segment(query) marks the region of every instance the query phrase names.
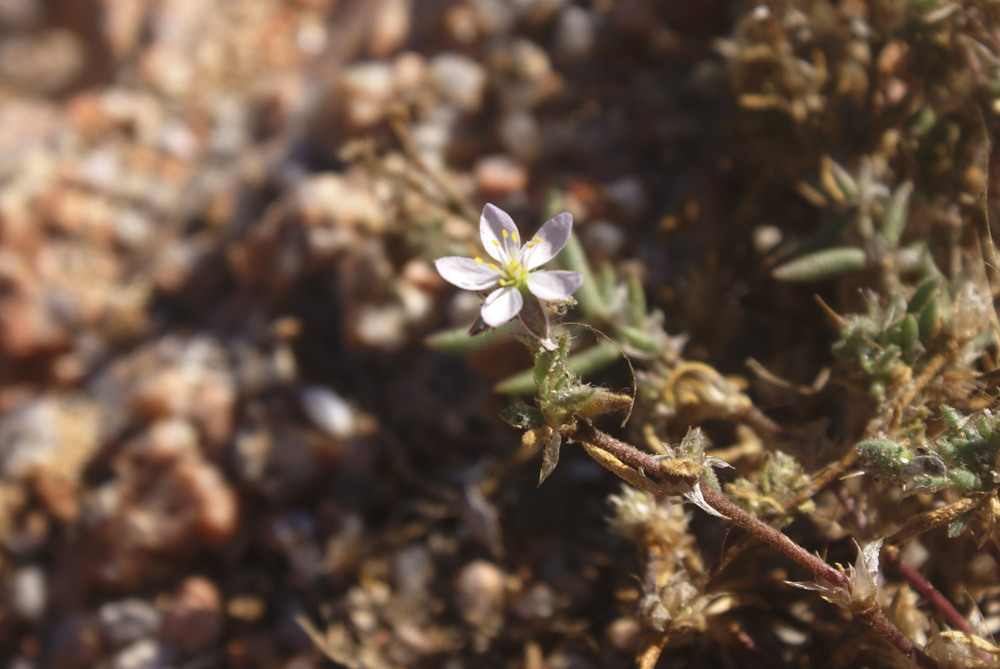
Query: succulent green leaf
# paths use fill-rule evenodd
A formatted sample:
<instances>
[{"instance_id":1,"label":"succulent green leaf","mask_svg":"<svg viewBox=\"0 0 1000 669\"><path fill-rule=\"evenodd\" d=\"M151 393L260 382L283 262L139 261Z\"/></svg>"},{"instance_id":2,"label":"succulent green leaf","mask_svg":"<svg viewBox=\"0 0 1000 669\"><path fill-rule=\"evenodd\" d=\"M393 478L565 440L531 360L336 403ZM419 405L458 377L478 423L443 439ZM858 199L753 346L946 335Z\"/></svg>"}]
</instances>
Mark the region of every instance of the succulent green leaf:
<instances>
[{"instance_id":1,"label":"succulent green leaf","mask_svg":"<svg viewBox=\"0 0 1000 669\"><path fill-rule=\"evenodd\" d=\"M608 308L602 297L592 269L577 235L573 233L556 261L565 269L580 272L583 276L583 283L574 295L581 313L587 318L593 318L602 316L607 313Z\"/></svg>"},{"instance_id":2,"label":"succulent green leaf","mask_svg":"<svg viewBox=\"0 0 1000 669\"><path fill-rule=\"evenodd\" d=\"M898 245L907 221L909 210L909 203L914 188L912 182L906 181L898 186L892 195L882 219L881 235L889 249L895 249Z\"/></svg>"},{"instance_id":3,"label":"succulent green leaf","mask_svg":"<svg viewBox=\"0 0 1000 669\"><path fill-rule=\"evenodd\" d=\"M867 255L862 249L854 247L835 247L803 256L787 262L776 268L772 274L778 280L790 282L804 282L820 280L859 270L865 267L867 263Z\"/></svg>"},{"instance_id":4,"label":"succulent green leaf","mask_svg":"<svg viewBox=\"0 0 1000 669\"><path fill-rule=\"evenodd\" d=\"M907 312L913 314L920 314L931 302L940 282L939 277L932 277L921 283L911 296L907 305Z\"/></svg>"},{"instance_id":5,"label":"succulent green leaf","mask_svg":"<svg viewBox=\"0 0 1000 669\"><path fill-rule=\"evenodd\" d=\"M908 453L902 445L890 439L882 438L861 441L857 446L859 464L867 471L879 478L885 479L895 483L901 483L903 479L903 473L906 466L911 460Z\"/></svg>"},{"instance_id":6,"label":"succulent green leaf","mask_svg":"<svg viewBox=\"0 0 1000 669\"><path fill-rule=\"evenodd\" d=\"M515 328L515 322L511 321L495 329L489 329L475 336L470 336L468 325L457 328L438 332L425 338L425 344L431 348L441 352L460 354L481 350L508 338L510 333Z\"/></svg>"}]
</instances>

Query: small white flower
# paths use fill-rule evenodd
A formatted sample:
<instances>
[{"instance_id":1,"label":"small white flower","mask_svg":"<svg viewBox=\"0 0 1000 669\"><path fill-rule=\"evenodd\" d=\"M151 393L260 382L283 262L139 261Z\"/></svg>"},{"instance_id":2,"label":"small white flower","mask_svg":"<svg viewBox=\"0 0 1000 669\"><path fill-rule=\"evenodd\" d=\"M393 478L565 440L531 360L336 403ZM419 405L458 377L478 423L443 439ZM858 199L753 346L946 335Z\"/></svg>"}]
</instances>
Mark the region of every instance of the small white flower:
<instances>
[{"instance_id":1,"label":"small white flower","mask_svg":"<svg viewBox=\"0 0 1000 669\"><path fill-rule=\"evenodd\" d=\"M491 291L482 305L480 317L485 326L496 327L518 316L531 333L544 342L548 340L548 321L541 301L565 301L582 285L583 275L576 271L536 270L553 258L567 244L572 228L572 215L565 211L546 222L534 237L523 245L516 225L508 214L492 204L486 204L480 218L480 234L486 252L495 262L489 262L480 257L470 258L450 256L437 259L434 265L445 280L462 289L473 291Z\"/></svg>"}]
</instances>

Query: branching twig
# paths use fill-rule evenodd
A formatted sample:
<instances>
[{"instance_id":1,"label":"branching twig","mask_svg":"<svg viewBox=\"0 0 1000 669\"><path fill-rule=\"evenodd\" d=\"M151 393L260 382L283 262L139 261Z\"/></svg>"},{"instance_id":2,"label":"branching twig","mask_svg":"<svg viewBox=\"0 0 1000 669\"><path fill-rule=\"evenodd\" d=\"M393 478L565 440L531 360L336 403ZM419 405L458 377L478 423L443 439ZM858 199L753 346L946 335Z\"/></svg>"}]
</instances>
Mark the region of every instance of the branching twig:
<instances>
[{"instance_id":1,"label":"branching twig","mask_svg":"<svg viewBox=\"0 0 1000 669\"><path fill-rule=\"evenodd\" d=\"M827 583L851 593L852 589L851 581L844 573L802 547L782 532L766 524L733 503L714 485L701 478L696 483L705 502L713 509L746 531L757 540L767 543ZM662 477L661 460L629 444L600 431L584 421L578 421L562 433L568 438L585 443L595 449L601 450L625 464ZM879 606L873 602L869 607L853 610L854 615L906 656L914 658L919 666L929 669L935 669L938 665L936 661L914 645L888 620Z\"/></svg>"}]
</instances>

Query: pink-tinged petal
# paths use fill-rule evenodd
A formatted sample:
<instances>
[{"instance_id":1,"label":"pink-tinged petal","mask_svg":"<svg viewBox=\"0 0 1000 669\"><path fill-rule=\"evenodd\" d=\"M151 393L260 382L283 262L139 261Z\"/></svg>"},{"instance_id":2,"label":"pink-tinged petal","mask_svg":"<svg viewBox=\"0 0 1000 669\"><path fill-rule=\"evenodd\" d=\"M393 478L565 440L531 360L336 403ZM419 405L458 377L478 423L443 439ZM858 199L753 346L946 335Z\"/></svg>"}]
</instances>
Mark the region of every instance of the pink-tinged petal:
<instances>
[{"instance_id":1,"label":"pink-tinged petal","mask_svg":"<svg viewBox=\"0 0 1000 669\"><path fill-rule=\"evenodd\" d=\"M532 294L541 299L557 301L567 299L582 285L583 276L580 272L560 270L552 271L539 271L529 274L527 281L527 287Z\"/></svg>"},{"instance_id":2,"label":"pink-tinged petal","mask_svg":"<svg viewBox=\"0 0 1000 669\"><path fill-rule=\"evenodd\" d=\"M440 275L448 282L462 289L472 291L485 290L491 288L497 284L502 275L496 267L491 268L485 261L469 258L453 256L435 259L435 266Z\"/></svg>"},{"instance_id":3,"label":"pink-tinged petal","mask_svg":"<svg viewBox=\"0 0 1000 669\"><path fill-rule=\"evenodd\" d=\"M527 241L520 255L520 261L529 271L544 264L553 258L567 244L572 228L573 222L572 215L568 212L563 212L546 222L533 238Z\"/></svg>"},{"instance_id":4,"label":"pink-tinged petal","mask_svg":"<svg viewBox=\"0 0 1000 669\"><path fill-rule=\"evenodd\" d=\"M498 289L490 294L484 302L481 309L480 316L485 323L491 327L497 327L511 320L522 310L523 298L521 294L516 288L509 286Z\"/></svg>"},{"instance_id":5,"label":"pink-tinged petal","mask_svg":"<svg viewBox=\"0 0 1000 669\"><path fill-rule=\"evenodd\" d=\"M480 221L480 231L482 242L487 253L493 258L505 266L509 263L511 259L517 257L520 247L520 243L518 230L513 220L506 212L491 204L487 203L484 207Z\"/></svg>"},{"instance_id":6,"label":"pink-tinged petal","mask_svg":"<svg viewBox=\"0 0 1000 669\"><path fill-rule=\"evenodd\" d=\"M524 302L523 308L520 310L519 317L529 333L544 343L548 340L549 334L549 325L546 313L539 300L528 297Z\"/></svg>"}]
</instances>

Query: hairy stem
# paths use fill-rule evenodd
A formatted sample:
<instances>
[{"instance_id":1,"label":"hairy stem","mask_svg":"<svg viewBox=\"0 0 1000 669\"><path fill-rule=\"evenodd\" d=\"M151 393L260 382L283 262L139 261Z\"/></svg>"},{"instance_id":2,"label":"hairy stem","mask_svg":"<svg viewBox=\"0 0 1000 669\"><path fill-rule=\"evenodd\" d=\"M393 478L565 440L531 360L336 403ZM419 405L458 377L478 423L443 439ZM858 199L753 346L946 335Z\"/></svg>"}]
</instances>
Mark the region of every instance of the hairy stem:
<instances>
[{"instance_id":1,"label":"hairy stem","mask_svg":"<svg viewBox=\"0 0 1000 669\"><path fill-rule=\"evenodd\" d=\"M706 503L756 539L767 543L821 579L848 592L852 590L850 579L842 572L825 562L822 558L809 552L783 533L753 516L729 500L719 489L702 478L697 483ZM661 473L658 459L632 445L614 438L598 430L582 420L576 424L563 435L605 451L623 463L653 473ZM887 619L881 609L876 604L866 609L854 612L855 616L866 624L907 657L913 657L919 666L925 669L937 669L938 663L915 646Z\"/></svg>"},{"instance_id":2,"label":"hairy stem","mask_svg":"<svg viewBox=\"0 0 1000 669\"><path fill-rule=\"evenodd\" d=\"M703 479L699 484L706 503L757 539L767 543L820 578L835 586L851 591L851 584L847 576L827 563L819 557L807 551L782 532L759 520L732 502L719 490L709 485Z\"/></svg>"}]
</instances>

